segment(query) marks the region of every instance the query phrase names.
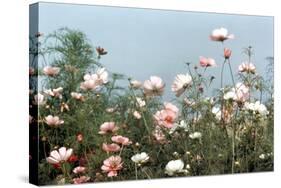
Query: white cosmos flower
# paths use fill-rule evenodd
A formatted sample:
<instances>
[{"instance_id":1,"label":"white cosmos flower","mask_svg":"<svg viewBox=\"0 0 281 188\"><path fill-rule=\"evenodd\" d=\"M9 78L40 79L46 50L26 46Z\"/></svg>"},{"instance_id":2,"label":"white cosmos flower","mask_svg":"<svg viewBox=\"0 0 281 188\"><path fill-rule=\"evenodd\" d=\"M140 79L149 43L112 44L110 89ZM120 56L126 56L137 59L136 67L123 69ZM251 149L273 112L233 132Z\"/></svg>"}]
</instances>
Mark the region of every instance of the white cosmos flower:
<instances>
[{"instance_id":1,"label":"white cosmos flower","mask_svg":"<svg viewBox=\"0 0 281 188\"><path fill-rule=\"evenodd\" d=\"M259 113L261 115L265 116L269 113L265 105L260 103L260 101L255 101L257 102L253 103L246 102L244 106L245 109L252 111L255 113Z\"/></svg>"},{"instance_id":2,"label":"white cosmos flower","mask_svg":"<svg viewBox=\"0 0 281 188\"><path fill-rule=\"evenodd\" d=\"M137 105L140 107L144 107L146 104L146 102L139 97L136 97Z\"/></svg>"},{"instance_id":3,"label":"white cosmos flower","mask_svg":"<svg viewBox=\"0 0 281 188\"><path fill-rule=\"evenodd\" d=\"M163 94L164 90L165 84L161 78L157 76L151 76L149 80L145 80L143 84L144 94L148 96L161 96Z\"/></svg>"},{"instance_id":4,"label":"white cosmos flower","mask_svg":"<svg viewBox=\"0 0 281 188\"><path fill-rule=\"evenodd\" d=\"M142 84L143 83L137 80L132 80L131 82L130 80L130 85L133 89L137 89L141 88Z\"/></svg>"},{"instance_id":5,"label":"white cosmos flower","mask_svg":"<svg viewBox=\"0 0 281 188\"><path fill-rule=\"evenodd\" d=\"M213 107L212 110L212 112L215 116L217 120L221 120L221 111L219 107Z\"/></svg>"},{"instance_id":6,"label":"white cosmos flower","mask_svg":"<svg viewBox=\"0 0 281 188\"><path fill-rule=\"evenodd\" d=\"M149 155L148 157L147 153L143 152L139 154L137 154L131 157L131 160L136 163L139 164L147 162L149 159Z\"/></svg>"},{"instance_id":7,"label":"white cosmos flower","mask_svg":"<svg viewBox=\"0 0 281 188\"><path fill-rule=\"evenodd\" d=\"M175 123L173 127L170 129L169 134L173 134L177 129L182 129L186 132L188 132L189 131L188 126L188 124L183 120L182 119L179 123Z\"/></svg>"},{"instance_id":8,"label":"white cosmos flower","mask_svg":"<svg viewBox=\"0 0 281 188\"><path fill-rule=\"evenodd\" d=\"M47 115L49 116L45 117L45 120L46 124L52 127L57 127L62 124L64 123L64 121L59 119L59 117L57 116Z\"/></svg>"},{"instance_id":9,"label":"white cosmos flower","mask_svg":"<svg viewBox=\"0 0 281 188\"><path fill-rule=\"evenodd\" d=\"M176 160L173 160L169 161L165 168L165 173L169 175L170 176L174 175L174 174L183 172L184 164L182 160L180 159Z\"/></svg>"},{"instance_id":10,"label":"white cosmos flower","mask_svg":"<svg viewBox=\"0 0 281 188\"><path fill-rule=\"evenodd\" d=\"M177 97L178 97L186 90L189 85L190 87L190 85L192 81L192 77L188 74L184 75L185 74L178 74L175 78L175 79L172 85L172 91L175 92Z\"/></svg>"},{"instance_id":11,"label":"white cosmos flower","mask_svg":"<svg viewBox=\"0 0 281 188\"><path fill-rule=\"evenodd\" d=\"M193 133L188 136L192 139L200 139L202 137L202 133L198 132L195 132Z\"/></svg>"},{"instance_id":12,"label":"white cosmos flower","mask_svg":"<svg viewBox=\"0 0 281 188\"><path fill-rule=\"evenodd\" d=\"M99 68L98 70L97 68L96 74L93 75L96 75L96 78L99 84L106 84L108 81L108 73L105 68Z\"/></svg>"},{"instance_id":13,"label":"white cosmos flower","mask_svg":"<svg viewBox=\"0 0 281 188\"><path fill-rule=\"evenodd\" d=\"M141 119L142 116L141 115L138 111L134 111L133 114L133 116L137 119Z\"/></svg>"},{"instance_id":14,"label":"white cosmos flower","mask_svg":"<svg viewBox=\"0 0 281 188\"><path fill-rule=\"evenodd\" d=\"M43 105L47 102L44 100L44 95L43 95L40 93L38 93L38 94L34 96L35 104L39 106L42 105Z\"/></svg>"},{"instance_id":15,"label":"white cosmos flower","mask_svg":"<svg viewBox=\"0 0 281 188\"><path fill-rule=\"evenodd\" d=\"M218 41L223 42L225 40L229 39L233 39L234 37L234 35L232 34L228 34L228 30L226 28L220 27L222 28L215 29L213 30L211 35L210 38L210 39L214 41Z\"/></svg>"},{"instance_id":16,"label":"white cosmos flower","mask_svg":"<svg viewBox=\"0 0 281 188\"><path fill-rule=\"evenodd\" d=\"M61 148L58 149L60 150L53 150L50 154L50 156L45 160L51 164L56 164L61 163L67 161L72 154L73 150L74 149L70 148L66 150L66 148L65 147L61 147Z\"/></svg>"},{"instance_id":17,"label":"white cosmos flower","mask_svg":"<svg viewBox=\"0 0 281 188\"><path fill-rule=\"evenodd\" d=\"M264 155L266 154L263 154L259 155L260 160L261 159L264 160L266 156Z\"/></svg>"}]
</instances>

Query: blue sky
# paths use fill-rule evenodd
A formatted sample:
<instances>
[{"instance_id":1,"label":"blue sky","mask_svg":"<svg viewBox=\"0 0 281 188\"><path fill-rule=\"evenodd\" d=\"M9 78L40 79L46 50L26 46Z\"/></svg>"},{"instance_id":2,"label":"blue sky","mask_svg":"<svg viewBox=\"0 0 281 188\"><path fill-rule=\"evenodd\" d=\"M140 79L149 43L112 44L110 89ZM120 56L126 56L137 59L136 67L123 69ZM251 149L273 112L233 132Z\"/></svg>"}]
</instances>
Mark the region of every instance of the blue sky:
<instances>
[{"instance_id":1,"label":"blue sky","mask_svg":"<svg viewBox=\"0 0 281 188\"><path fill-rule=\"evenodd\" d=\"M157 75L163 78L167 86L165 93L165 99L170 99L174 96L171 91L170 87L176 74L187 72L186 66L184 62L188 61L198 65L199 56L213 57L216 61L219 67L211 68L206 72L217 77L213 87L219 87L220 80L219 76L223 59L222 55L223 51L223 47L221 43L209 41L209 36L213 29L221 27L227 28L229 32L235 34L235 39L226 41L224 46L232 49L233 55L231 59L231 63L236 74L239 64L247 59L242 50L249 45L253 46L254 50L253 62L257 67L259 74L264 75L267 62L265 58L269 56L273 56L273 17L236 15L208 13L143 9L112 7L80 5L45 3L40 3L39 14L39 31L46 35L62 27L67 27L71 29L78 29L85 33L94 46L102 46L110 53L102 58L101 62L106 68L112 72L123 73L136 79L143 81L153 75ZM225 70L226 84L230 83L230 79L228 69Z\"/></svg>"}]
</instances>

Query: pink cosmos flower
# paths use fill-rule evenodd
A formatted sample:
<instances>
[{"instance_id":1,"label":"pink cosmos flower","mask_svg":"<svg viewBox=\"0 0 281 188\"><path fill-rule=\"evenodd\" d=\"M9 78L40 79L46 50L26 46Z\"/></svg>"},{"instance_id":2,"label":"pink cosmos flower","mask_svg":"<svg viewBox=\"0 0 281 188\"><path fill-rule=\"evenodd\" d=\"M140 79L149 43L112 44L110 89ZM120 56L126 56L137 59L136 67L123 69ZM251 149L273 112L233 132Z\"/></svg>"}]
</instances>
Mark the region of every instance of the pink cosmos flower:
<instances>
[{"instance_id":1,"label":"pink cosmos flower","mask_svg":"<svg viewBox=\"0 0 281 188\"><path fill-rule=\"evenodd\" d=\"M102 148L104 151L109 152L116 152L120 151L120 146L119 145L114 143L110 144L103 143Z\"/></svg>"},{"instance_id":2,"label":"pink cosmos flower","mask_svg":"<svg viewBox=\"0 0 281 188\"><path fill-rule=\"evenodd\" d=\"M83 81L80 85L80 88L84 90L94 90L98 88L100 86L97 81L97 76L95 74L91 75L90 74L86 74L84 77L84 83Z\"/></svg>"},{"instance_id":3,"label":"pink cosmos flower","mask_svg":"<svg viewBox=\"0 0 281 188\"><path fill-rule=\"evenodd\" d=\"M54 76L58 74L60 70L60 68L58 67L53 67L47 66L43 68L43 73L48 76Z\"/></svg>"},{"instance_id":4,"label":"pink cosmos flower","mask_svg":"<svg viewBox=\"0 0 281 188\"><path fill-rule=\"evenodd\" d=\"M215 29L213 30L211 36L210 34L210 39L214 41L224 42L222 41L229 39L234 39L234 35L232 34L228 34L228 30L226 28L220 27L222 28Z\"/></svg>"},{"instance_id":5,"label":"pink cosmos flower","mask_svg":"<svg viewBox=\"0 0 281 188\"><path fill-rule=\"evenodd\" d=\"M232 51L228 48L224 48L224 55L225 59L229 59L232 53Z\"/></svg>"},{"instance_id":6,"label":"pink cosmos flower","mask_svg":"<svg viewBox=\"0 0 281 188\"><path fill-rule=\"evenodd\" d=\"M130 145L132 143L129 139L129 138L118 135L117 136L113 136L111 139L113 142L124 145Z\"/></svg>"},{"instance_id":7,"label":"pink cosmos flower","mask_svg":"<svg viewBox=\"0 0 281 188\"><path fill-rule=\"evenodd\" d=\"M100 134L101 134L104 135L102 134L112 133L116 132L118 129L118 128L115 124L114 122L107 122L103 123L100 127L99 135Z\"/></svg>"},{"instance_id":8,"label":"pink cosmos flower","mask_svg":"<svg viewBox=\"0 0 281 188\"><path fill-rule=\"evenodd\" d=\"M154 76L152 76L151 75L150 80L145 80L143 86L144 90L144 94L148 96L159 96L163 94L165 85L163 81L160 77Z\"/></svg>"},{"instance_id":9,"label":"pink cosmos flower","mask_svg":"<svg viewBox=\"0 0 281 188\"><path fill-rule=\"evenodd\" d=\"M84 101L84 96L80 93L75 92L71 92L71 97L77 100L79 100Z\"/></svg>"},{"instance_id":10,"label":"pink cosmos flower","mask_svg":"<svg viewBox=\"0 0 281 188\"><path fill-rule=\"evenodd\" d=\"M203 67L211 67L216 66L215 60L211 58L207 58L202 56L199 57L200 66Z\"/></svg>"},{"instance_id":11,"label":"pink cosmos flower","mask_svg":"<svg viewBox=\"0 0 281 188\"><path fill-rule=\"evenodd\" d=\"M107 159L103 161L103 164L101 168L104 172L108 173L107 176L110 177L117 176L117 172L123 168L122 165L122 160L120 156L112 156Z\"/></svg>"},{"instance_id":12,"label":"pink cosmos flower","mask_svg":"<svg viewBox=\"0 0 281 188\"><path fill-rule=\"evenodd\" d=\"M184 75L185 74L180 74L176 76L174 81L172 85L172 91L175 92L177 97L178 97L183 94L186 89L190 86L192 81L192 77L188 74Z\"/></svg>"},{"instance_id":13,"label":"pink cosmos flower","mask_svg":"<svg viewBox=\"0 0 281 188\"><path fill-rule=\"evenodd\" d=\"M59 88L45 90L44 93L50 96L60 98L61 100L62 96L61 91L62 93L63 89L62 87L57 87Z\"/></svg>"},{"instance_id":14,"label":"pink cosmos flower","mask_svg":"<svg viewBox=\"0 0 281 188\"><path fill-rule=\"evenodd\" d=\"M243 72L255 74L256 70L256 68L254 64L250 62L243 62L238 68L239 72Z\"/></svg>"},{"instance_id":15,"label":"pink cosmos flower","mask_svg":"<svg viewBox=\"0 0 281 188\"><path fill-rule=\"evenodd\" d=\"M73 173L77 174L84 173L86 171L86 167L79 166L73 169Z\"/></svg>"},{"instance_id":16,"label":"pink cosmos flower","mask_svg":"<svg viewBox=\"0 0 281 188\"><path fill-rule=\"evenodd\" d=\"M80 184L88 182L90 179L90 177L86 176L81 176L78 178L74 178L72 179L74 184Z\"/></svg>"},{"instance_id":17,"label":"pink cosmos flower","mask_svg":"<svg viewBox=\"0 0 281 188\"><path fill-rule=\"evenodd\" d=\"M45 120L46 124L52 127L57 127L62 124L64 123L64 121L59 119L59 117L57 116L47 115L49 116L45 117Z\"/></svg>"},{"instance_id":18,"label":"pink cosmos flower","mask_svg":"<svg viewBox=\"0 0 281 188\"><path fill-rule=\"evenodd\" d=\"M55 150L51 151L50 156L46 159L48 163L53 164L57 164L62 163L67 161L72 154L73 150L72 148L66 149L65 147L61 147L61 148L58 149L60 150Z\"/></svg>"},{"instance_id":19,"label":"pink cosmos flower","mask_svg":"<svg viewBox=\"0 0 281 188\"><path fill-rule=\"evenodd\" d=\"M179 109L174 105L170 103L165 103L164 106L165 106L163 110L159 111L158 110L154 116L155 121L156 119L156 123L159 127L160 126L167 128L172 128L177 119L178 115L178 113Z\"/></svg>"},{"instance_id":20,"label":"pink cosmos flower","mask_svg":"<svg viewBox=\"0 0 281 188\"><path fill-rule=\"evenodd\" d=\"M142 84L140 81L136 80L132 80L131 82L130 80L130 85L133 89L137 89L141 88Z\"/></svg>"}]
</instances>

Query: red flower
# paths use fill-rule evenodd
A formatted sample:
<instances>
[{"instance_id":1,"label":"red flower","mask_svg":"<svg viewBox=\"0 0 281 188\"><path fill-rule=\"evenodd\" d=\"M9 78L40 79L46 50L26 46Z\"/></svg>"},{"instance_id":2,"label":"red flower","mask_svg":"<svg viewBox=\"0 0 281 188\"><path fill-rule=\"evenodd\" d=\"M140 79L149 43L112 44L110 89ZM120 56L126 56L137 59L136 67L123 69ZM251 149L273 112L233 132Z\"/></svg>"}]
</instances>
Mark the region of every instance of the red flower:
<instances>
[{"instance_id":1,"label":"red flower","mask_svg":"<svg viewBox=\"0 0 281 188\"><path fill-rule=\"evenodd\" d=\"M75 155L71 155L68 160L68 162L72 163L77 161L78 159L79 158Z\"/></svg>"}]
</instances>

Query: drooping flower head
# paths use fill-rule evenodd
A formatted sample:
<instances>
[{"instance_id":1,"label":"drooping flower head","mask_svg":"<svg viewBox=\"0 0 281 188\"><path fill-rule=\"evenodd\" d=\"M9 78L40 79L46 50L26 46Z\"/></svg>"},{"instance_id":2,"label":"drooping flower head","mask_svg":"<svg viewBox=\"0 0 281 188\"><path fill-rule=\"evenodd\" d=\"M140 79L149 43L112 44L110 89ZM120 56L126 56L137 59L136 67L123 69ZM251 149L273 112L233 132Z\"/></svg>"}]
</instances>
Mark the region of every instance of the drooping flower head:
<instances>
[{"instance_id":1,"label":"drooping flower head","mask_svg":"<svg viewBox=\"0 0 281 188\"><path fill-rule=\"evenodd\" d=\"M118 176L116 175L118 175L118 171L122 169L123 168L122 165L122 160L120 156L112 156L107 159L103 161L103 164L101 168L104 172L106 172L108 177Z\"/></svg>"},{"instance_id":2,"label":"drooping flower head","mask_svg":"<svg viewBox=\"0 0 281 188\"><path fill-rule=\"evenodd\" d=\"M51 151L50 156L46 159L48 163L53 164L57 164L62 163L67 161L72 154L73 150L72 148L66 149L65 147L61 147L61 148L58 149L60 150L55 150Z\"/></svg>"},{"instance_id":3,"label":"drooping flower head","mask_svg":"<svg viewBox=\"0 0 281 188\"><path fill-rule=\"evenodd\" d=\"M213 30L211 36L210 34L210 39L214 41L217 41L222 42L228 39L233 39L234 37L234 35L232 34L228 34L228 30L226 28L220 27L222 28L215 29Z\"/></svg>"},{"instance_id":4,"label":"drooping flower head","mask_svg":"<svg viewBox=\"0 0 281 188\"><path fill-rule=\"evenodd\" d=\"M163 94L165 85L163 81L160 77L156 76L152 76L151 75L150 80L145 80L143 86L144 90L144 94L148 96L159 96Z\"/></svg>"},{"instance_id":5,"label":"drooping flower head","mask_svg":"<svg viewBox=\"0 0 281 188\"><path fill-rule=\"evenodd\" d=\"M183 94L186 89L190 86L192 81L192 77L188 74L184 75L185 74L180 74L176 76L174 81L172 85L172 91L175 92L177 97L178 97Z\"/></svg>"}]
</instances>

